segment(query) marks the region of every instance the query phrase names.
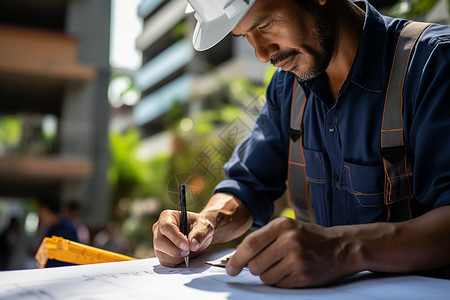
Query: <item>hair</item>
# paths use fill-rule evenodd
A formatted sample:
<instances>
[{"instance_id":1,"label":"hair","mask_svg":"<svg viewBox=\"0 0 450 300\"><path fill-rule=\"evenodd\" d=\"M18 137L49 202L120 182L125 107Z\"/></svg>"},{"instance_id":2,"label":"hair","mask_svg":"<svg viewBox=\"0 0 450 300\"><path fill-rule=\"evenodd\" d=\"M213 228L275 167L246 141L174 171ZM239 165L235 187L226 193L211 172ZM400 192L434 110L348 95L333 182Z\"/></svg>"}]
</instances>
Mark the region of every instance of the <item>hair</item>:
<instances>
[{"instance_id":1,"label":"hair","mask_svg":"<svg viewBox=\"0 0 450 300\"><path fill-rule=\"evenodd\" d=\"M72 199L67 205L67 209L72 210L79 210L81 209L81 205L78 200Z\"/></svg>"},{"instance_id":2,"label":"hair","mask_svg":"<svg viewBox=\"0 0 450 300\"><path fill-rule=\"evenodd\" d=\"M39 204L41 207L45 207L49 209L53 213L57 214L60 212L61 208L61 201L60 197L53 193L48 193L50 194L45 194L41 196L39 200Z\"/></svg>"}]
</instances>

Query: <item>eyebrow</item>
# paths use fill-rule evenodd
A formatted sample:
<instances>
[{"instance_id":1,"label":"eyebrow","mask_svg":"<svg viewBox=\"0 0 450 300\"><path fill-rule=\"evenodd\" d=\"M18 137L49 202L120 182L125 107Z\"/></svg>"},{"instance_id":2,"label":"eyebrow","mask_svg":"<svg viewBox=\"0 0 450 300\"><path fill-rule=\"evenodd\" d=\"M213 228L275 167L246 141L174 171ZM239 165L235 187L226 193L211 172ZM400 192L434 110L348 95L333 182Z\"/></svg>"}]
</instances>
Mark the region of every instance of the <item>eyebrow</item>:
<instances>
[{"instance_id":1,"label":"eyebrow","mask_svg":"<svg viewBox=\"0 0 450 300\"><path fill-rule=\"evenodd\" d=\"M259 26L261 24L265 22L268 18L268 16L263 16L265 17L261 17L256 20L255 21L249 28L245 31L246 33L251 31L255 28ZM233 34L231 31L232 36L235 37L243 37L244 35L245 34L239 35Z\"/></svg>"}]
</instances>

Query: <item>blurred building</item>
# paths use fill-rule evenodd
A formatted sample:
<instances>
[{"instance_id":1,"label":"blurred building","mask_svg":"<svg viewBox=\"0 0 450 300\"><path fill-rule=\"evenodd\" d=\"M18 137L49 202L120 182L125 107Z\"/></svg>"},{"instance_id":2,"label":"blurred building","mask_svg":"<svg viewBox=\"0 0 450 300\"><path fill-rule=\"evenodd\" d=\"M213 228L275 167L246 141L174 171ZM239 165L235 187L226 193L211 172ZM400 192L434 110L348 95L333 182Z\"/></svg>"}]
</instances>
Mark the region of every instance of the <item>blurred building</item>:
<instances>
[{"instance_id":1,"label":"blurred building","mask_svg":"<svg viewBox=\"0 0 450 300\"><path fill-rule=\"evenodd\" d=\"M1 0L0 5L0 120L13 116L20 122L20 141L12 144L2 144L0 148L0 197L29 198L50 191L59 191L64 199L78 198L86 209L86 223L93 226L101 226L107 223L109 210L106 173L108 165L108 148L107 133L110 108L107 97L107 92L110 74L109 59L110 0Z\"/></svg>"},{"instance_id":2,"label":"blurred building","mask_svg":"<svg viewBox=\"0 0 450 300\"><path fill-rule=\"evenodd\" d=\"M135 85L141 92L141 101L132 109L133 123L140 128L143 137L149 145L148 150L149 154L166 149L170 144L170 136L162 130L166 127L167 114L174 105L180 105L182 113L181 117L206 108L213 108L215 104L211 96L218 91L223 83L237 77L245 78L256 84L261 84L267 67L256 59L253 50L244 39L227 37L212 49L202 52L196 52L192 45L192 35L196 22L193 15L185 15L187 0L142 0L138 8L138 15L143 21L143 30L136 42L136 47L143 53L142 66L134 76Z\"/></svg>"}]
</instances>

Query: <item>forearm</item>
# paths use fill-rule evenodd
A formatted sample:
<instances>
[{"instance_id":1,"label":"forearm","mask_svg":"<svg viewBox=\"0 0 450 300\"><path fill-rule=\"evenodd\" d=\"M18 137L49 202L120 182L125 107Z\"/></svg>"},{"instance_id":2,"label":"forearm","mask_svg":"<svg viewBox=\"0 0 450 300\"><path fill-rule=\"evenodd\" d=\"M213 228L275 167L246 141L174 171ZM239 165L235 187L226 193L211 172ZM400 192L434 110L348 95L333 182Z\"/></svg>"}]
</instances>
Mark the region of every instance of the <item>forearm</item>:
<instances>
[{"instance_id":1,"label":"forearm","mask_svg":"<svg viewBox=\"0 0 450 300\"><path fill-rule=\"evenodd\" d=\"M431 211L420 217L410 221L395 223L380 223L351 226L342 226L334 228L342 235L347 266L354 269L350 271L368 270L382 272L410 272L436 268L450 264L450 224L450 206L446 206Z\"/></svg>"},{"instance_id":2,"label":"forearm","mask_svg":"<svg viewBox=\"0 0 450 300\"><path fill-rule=\"evenodd\" d=\"M201 212L212 224L214 228L214 234L212 242L217 243L226 242L243 235L246 231L250 229L253 222L253 218L245 205L238 199L230 194L216 193L209 201L205 207Z\"/></svg>"}]
</instances>

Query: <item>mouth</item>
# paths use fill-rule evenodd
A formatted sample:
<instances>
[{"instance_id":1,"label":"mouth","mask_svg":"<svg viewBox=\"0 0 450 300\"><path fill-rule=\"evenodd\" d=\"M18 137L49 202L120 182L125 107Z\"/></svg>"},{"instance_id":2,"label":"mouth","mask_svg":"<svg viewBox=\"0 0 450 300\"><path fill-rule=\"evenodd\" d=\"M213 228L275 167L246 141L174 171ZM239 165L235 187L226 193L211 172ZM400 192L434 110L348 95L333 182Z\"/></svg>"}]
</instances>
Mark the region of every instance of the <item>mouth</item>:
<instances>
[{"instance_id":1,"label":"mouth","mask_svg":"<svg viewBox=\"0 0 450 300\"><path fill-rule=\"evenodd\" d=\"M291 56L291 57L276 64L276 67L279 67L285 71L290 71L294 63L295 56Z\"/></svg>"}]
</instances>

